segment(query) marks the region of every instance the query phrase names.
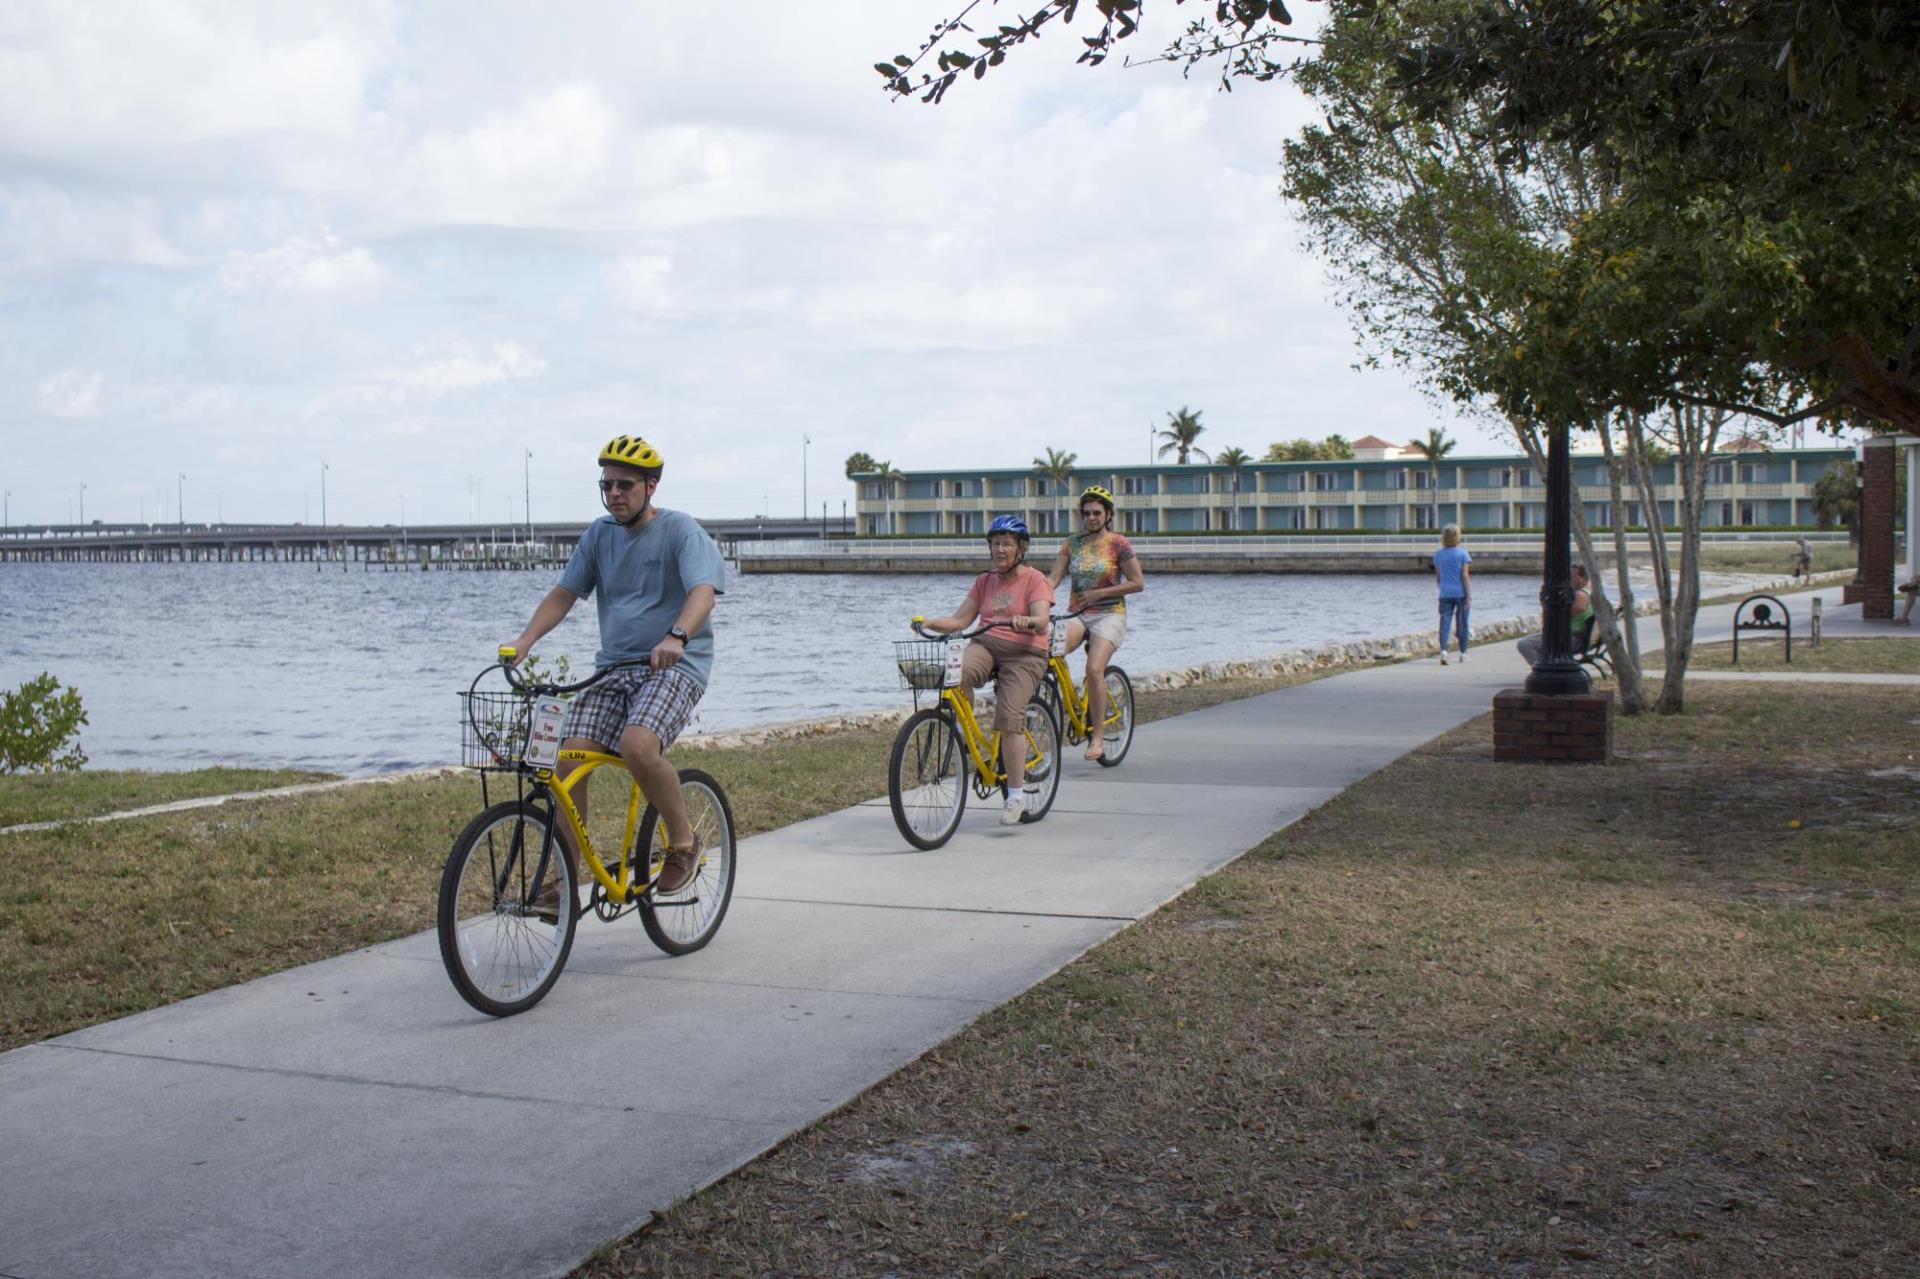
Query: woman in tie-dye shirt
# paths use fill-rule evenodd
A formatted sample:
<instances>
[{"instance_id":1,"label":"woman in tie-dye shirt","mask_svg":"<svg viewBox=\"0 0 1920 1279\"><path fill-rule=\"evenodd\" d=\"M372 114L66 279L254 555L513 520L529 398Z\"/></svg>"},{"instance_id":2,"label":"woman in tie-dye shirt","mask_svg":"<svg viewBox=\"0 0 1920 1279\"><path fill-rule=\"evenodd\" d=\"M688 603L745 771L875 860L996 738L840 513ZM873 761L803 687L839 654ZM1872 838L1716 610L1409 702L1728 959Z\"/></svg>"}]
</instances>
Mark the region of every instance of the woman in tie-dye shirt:
<instances>
[{"instance_id":1,"label":"woman in tie-dye shirt","mask_svg":"<svg viewBox=\"0 0 1920 1279\"><path fill-rule=\"evenodd\" d=\"M1070 608L1085 614L1068 624L1068 651L1087 640L1087 687L1089 722L1096 725L1105 723L1106 705L1105 673L1111 657L1123 641L1126 633L1126 596L1144 588L1143 572L1129 540L1112 529L1114 506L1111 492L1097 485L1086 488L1079 499L1082 530L1063 542L1047 582L1052 587L1071 577ZM1089 739L1084 758L1097 761L1103 754L1102 734L1094 732Z\"/></svg>"}]
</instances>

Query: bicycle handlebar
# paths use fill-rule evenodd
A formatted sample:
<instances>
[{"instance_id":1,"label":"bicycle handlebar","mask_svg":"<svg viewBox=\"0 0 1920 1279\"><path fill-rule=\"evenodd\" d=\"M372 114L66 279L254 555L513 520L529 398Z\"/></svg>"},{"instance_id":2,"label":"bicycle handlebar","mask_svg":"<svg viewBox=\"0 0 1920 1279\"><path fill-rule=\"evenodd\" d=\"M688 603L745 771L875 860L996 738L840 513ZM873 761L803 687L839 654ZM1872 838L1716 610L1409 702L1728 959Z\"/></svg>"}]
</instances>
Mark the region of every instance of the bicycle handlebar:
<instances>
[{"instance_id":1,"label":"bicycle handlebar","mask_svg":"<svg viewBox=\"0 0 1920 1279\"><path fill-rule=\"evenodd\" d=\"M996 628L1005 628L1012 629L1011 621L987 622L972 629L945 633L930 630L925 627L923 617L917 616L911 620L911 628L917 633L929 639L969 639Z\"/></svg>"},{"instance_id":2,"label":"bicycle handlebar","mask_svg":"<svg viewBox=\"0 0 1920 1279\"><path fill-rule=\"evenodd\" d=\"M498 651L502 660L484 669L476 676L473 687L477 687L480 680L496 668L501 670L507 682L516 692L537 696L554 696L575 693L598 683L614 671L627 667L649 665L650 659L643 658L617 662L596 670L585 679L571 684L562 684L524 679L519 672L517 666L506 659L517 655L512 646L501 646Z\"/></svg>"},{"instance_id":3,"label":"bicycle handlebar","mask_svg":"<svg viewBox=\"0 0 1920 1279\"><path fill-rule=\"evenodd\" d=\"M926 629L924 617L916 615L911 621L911 628L917 633L930 639L970 639L989 630L1001 627L1011 628L1011 621L1003 621L986 623L973 629L947 633L934 632ZM1063 614L1051 614L1048 623L1077 619L1087 612L1091 606L1084 606L1079 609Z\"/></svg>"}]
</instances>

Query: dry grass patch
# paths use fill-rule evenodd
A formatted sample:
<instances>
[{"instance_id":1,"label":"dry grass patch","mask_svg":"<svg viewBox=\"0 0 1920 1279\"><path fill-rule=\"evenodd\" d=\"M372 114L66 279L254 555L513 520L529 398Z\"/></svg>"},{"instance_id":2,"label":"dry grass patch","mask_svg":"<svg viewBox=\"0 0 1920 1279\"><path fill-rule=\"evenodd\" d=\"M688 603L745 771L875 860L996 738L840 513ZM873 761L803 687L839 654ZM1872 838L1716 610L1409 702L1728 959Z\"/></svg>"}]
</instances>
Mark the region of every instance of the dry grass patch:
<instances>
[{"instance_id":1,"label":"dry grass patch","mask_svg":"<svg viewBox=\"0 0 1920 1279\"><path fill-rule=\"evenodd\" d=\"M1713 685L1697 690L1687 717L1620 722L1618 763L1597 768L1494 765L1485 720L1444 737L1364 783L755 1164L690 1200L586 1268L593 1277L620 1275L1912 1275L1920 1270L1920 876L1917 718L1910 690Z\"/></svg>"},{"instance_id":2,"label":"dry grass patch","mask_svg":"<svg viewBox=\"0 0 1920 1279\"><path fill-rule=\"evenodd\" d=\"M136 770L95 770L0 777L0 826L93 816L180 800L337 779L337 774L288 770L213 768L179 772L160 772Z\"/></svg>"},{"instance_id":3,"label":"dry grass patch","mask_svg":"<svg viewBox=\"0 0 1920 1279\"><path fill-rule=\"evenodd\" d=\"M1696 645L1688 669L1693 670L1777 671L1811 673L1872 673L1920 675L1920 637L1823 638L1818 648L1806 642L1804 615L1797 623L1791 663L1786 660L1786 645L1779 636L1762 633L1741 635L1739 666L1732 664L1732 641Z\"/></svg>"},{"instance_id":4,"label":"dry grass patch","mask_svg":"<svg viewBox=\"0 0 1920 1279\"><path fill-rule=\"evenodd\" d=\"M1700 562L1703 571L1754 573L1787 577L1793 574L1797 561L1797 549L1792 541L1738 543L1706 542L1701 545ZM1857 567L1858 548L1847 542L1814 542L1813 569L1815 575ZM1677 540L1670 540L1670 545L1677 556Z\"/></svg>"}]
</instances>

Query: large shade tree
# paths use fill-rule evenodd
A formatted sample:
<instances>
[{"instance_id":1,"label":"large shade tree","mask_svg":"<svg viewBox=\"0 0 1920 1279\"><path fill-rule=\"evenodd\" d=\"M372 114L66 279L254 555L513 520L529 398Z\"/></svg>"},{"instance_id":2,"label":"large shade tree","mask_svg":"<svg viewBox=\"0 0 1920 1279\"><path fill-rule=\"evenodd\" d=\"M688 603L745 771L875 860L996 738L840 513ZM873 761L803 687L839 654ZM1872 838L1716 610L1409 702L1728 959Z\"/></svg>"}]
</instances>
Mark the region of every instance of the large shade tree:
<instances>
[{"instance_id":1,"label":"large shade tree","mask_svg":"<svg viewBox=\"0 0 1920 1279\"><path fill-rule=\"evenodd\" d=\"M1563 262L1517 316L1522 348L1555 364L1556 378L1518 377L1507 393L1553 409L1606 397L1650 409L1681 384L1692 401L1781 423L1857 414L1910 431L1920 427L1920 6L1889 0L1814 5L1796 0L1647 0L1633 4L1495 4L1424 5L1426 19L1407 31L1399 69L1401 95L1411 118L1442 121L1466 101L1484 104L1487 126L1506 142L1505 168L1522 172L1544 148L1567 147L1618 180L1627 196L1570 228Z\"/></svg>"}]
</instances>

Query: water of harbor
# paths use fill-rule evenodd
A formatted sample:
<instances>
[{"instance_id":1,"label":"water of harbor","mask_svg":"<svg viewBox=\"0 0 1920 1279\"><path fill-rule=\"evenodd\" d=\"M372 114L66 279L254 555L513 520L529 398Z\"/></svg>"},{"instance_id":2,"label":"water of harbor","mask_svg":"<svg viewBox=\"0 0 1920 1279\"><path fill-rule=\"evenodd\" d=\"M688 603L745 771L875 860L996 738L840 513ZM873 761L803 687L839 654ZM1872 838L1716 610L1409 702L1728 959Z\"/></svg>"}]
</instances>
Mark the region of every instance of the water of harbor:
<instances>
[{"instance_id":1,"label":"water of harbor","mask_svg":"<svg viewBox=\"0 0 1920 1279\"><path fill-rule=\"evenodd\" d=\"M298 564L0 564L0 688L10 690L44 670L81 693L90 720L80 739L92 768L184 769L217 764L292 767L362 775L458 761L457 693L519 629L552 580L534 572L393 573ZM969 585L961 575L848 575L734 576L715 613L717 654L712 682L692 731L709 731L906 704L892 662L892 640L911 637L906 620L955 610ZM1434 624L1434 585L1430 575L1157 575L1133 602L1121 664L1135 673L1419 630ZM1475 622L1537 615L1537 582L1491 575L1475 582ZM536 652L569 655L577 676L590 669L597 638L594 607L584 600Z\"/></svg>"}]
</instances>

